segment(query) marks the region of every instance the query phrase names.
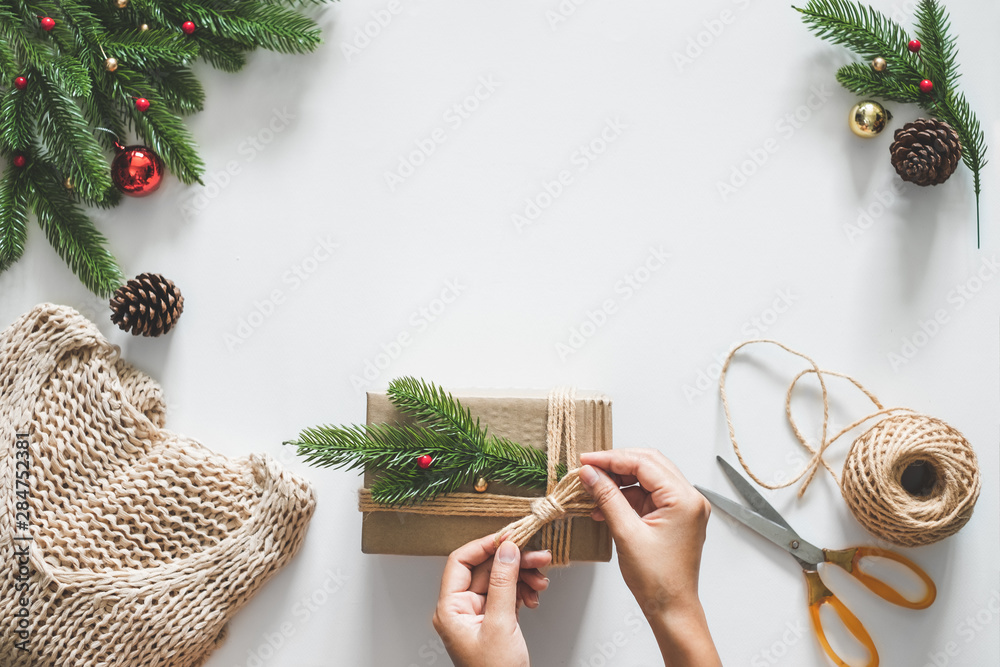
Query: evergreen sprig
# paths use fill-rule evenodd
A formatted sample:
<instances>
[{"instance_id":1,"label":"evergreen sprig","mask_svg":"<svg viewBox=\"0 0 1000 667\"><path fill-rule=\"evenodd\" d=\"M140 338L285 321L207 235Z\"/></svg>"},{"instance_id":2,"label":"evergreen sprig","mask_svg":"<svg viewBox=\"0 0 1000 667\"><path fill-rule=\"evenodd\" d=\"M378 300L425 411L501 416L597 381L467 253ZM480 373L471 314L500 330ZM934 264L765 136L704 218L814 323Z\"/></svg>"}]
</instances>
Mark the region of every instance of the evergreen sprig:
<instances>
[{"instance_id":1,"label":"evergreen sprig","mask_svg":"<svg viewBox=\"0 0 1000 667\"><path fill-rule=\"evenodd\" d=\"M203 109L205 94L191 67L200 58L222 70L236 72L246 64L246 54L259 47L283 53L307 53L321 44L317 23L289 6L304 4L295 0L133 0L122 10L111 0L0 0L0 155L8 162L0 185L0 271L7 269L24 253L27 221L32 212L57 252L90 290L107 298L123 281L123 274L106 241L85 213L84 206L112 207L122 199L111 181L109 166L116 134L124 145L131 133L161 156L170 171L183 183L200 183L205 167L182 117ZM40 16L54 17L57 26L48 33L40 28ZM142 96L152 102L146 112L137 111L133 101ZM192 35L185 34L180 26L189 19L198 26ZM115 73L105 70L108 56L119 61ZM22 75L29 83L23 91L16 88L13 81ZM25 167L14 167L12 158L22 155L27 161Z\"/></svg>"},{"instance_id":2,"label":"evergreen sprig","mask_svg":"<svg viewBox=\"0 0 1000 667\"><path fill-rule=\"evenodd\" d=\"M951 25L946 11L937 0L921 0L915 12L916 26L914 33L922 46L917 53L908 52L908 35L901 26L869 6L846 0L811 0L804 8L792 7L803 15L803 21L819 37L852 50L868 62L847 64L839 69L836 80L853 93L904 103L914 103L954 128L960 139L963 163L972 171L977 214L977 248L980 244L979 200L981 189L981 170L987 164L985 134L965 97L956 87L958 72L956 38L950 34ZM875 72L868 63L876 57L883 57L888 65L883 72ZM935 85L930 93L921 93L919 85L923 79L928 79Z\"/></svg>"},{"instance_id":3,"label":"evergreen sprig","mask_svg":"<svg viewBox=\"0 0 1000 667\"><path fill-rule=\"evenodd\" d=\"M547 460L544 452L492 434L452 395L435 385L416 378L406 377L391 381L388 392L389 400L403 413L415 419L418 425L392 424L321 426L303 430L297 439L284 443L297 446L297 452L309 465L351 470L361 469L374 470L377 476L371 487L372 497L377 502L392 506L418 503L456 490L480 476L493 480L544 491L547 479ZM429 468L420 469L416 459L424 454L432 456L433 462ZM559 476L565 475L565 465L559 465Z\"/></svg>"}]
</instances>

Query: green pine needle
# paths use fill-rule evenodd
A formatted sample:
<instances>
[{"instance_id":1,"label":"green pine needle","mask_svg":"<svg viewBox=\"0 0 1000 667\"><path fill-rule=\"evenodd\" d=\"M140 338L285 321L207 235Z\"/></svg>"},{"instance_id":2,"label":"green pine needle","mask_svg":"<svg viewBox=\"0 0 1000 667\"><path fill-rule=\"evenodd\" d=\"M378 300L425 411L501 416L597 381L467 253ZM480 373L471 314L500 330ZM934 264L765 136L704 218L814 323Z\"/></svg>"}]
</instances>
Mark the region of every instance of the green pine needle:
<instances>
[{"instance_id":1,"label":"green pine needle","mask_svg":"<svg viewBox=\"0 0 1000 667\"><path fill-rule=\"evenodd\" d=\"M298 439L284 443L297 446L297 453L313 466L352 470L364 469L375 471L375 479L371 487L372 497L377 502L392 506L418 503L458 489L481 475L493 480L544 492L547 482L546 453L489 434L458 400L435 385L408 376L390 382L389 398L400 411L416 419L420 425L383 424L317 427L303 430ZM432 456L433 462L428 469L420 469L416 459L424 454ZM559 465L559 476L565 475L565 465Z\"/></svg>"},{"instance_id":2,"label":"green pine needle","mask_svg":"<svg viewBox=\"0 0 1000 667\"><path fill-rule=\"evenodd\" d=\"M960 139L963 163L972 171L976 206L977 247L980 246L980 216L981 170L987 164L985 136L964 95L956 89L955 84L960 75L958 71L956 38L950 34L950 20L942 5L936 0L921 0L915 13L916 23L915 34L921 42L921 49L915 54L908 52L907 45L909 38L903 28L869 6L845 0L811 0L804 8L792 7L803 14L803 21L816 35L832 43L845 46L858 54L865 62L846 65L837 72L837 80L846 88L859 95L870 96L903 103L915 103L935 117L947 123L954 128ZM887 63L886 71L876 73L868 64L876 57L883 57ZM920 93L919 84L922 79L930 79L935 87L930 94Z\"/></svg>"},{"instance_id":3,"label":"green pine needle","mask_svg":"<svg viewBox=\"0 0 1000 667\"><path fill-rule=\"evenodd\" d=\"M79 205L83 203L104 208L116 205L122 197L111 183L109 165L116 135L123 144L145 143L162 157L169 171L184 183L199 183L205 170L194 140L181 117L203 109L206 95L191 67L199 57L219 69L236 72L246 64L246 54L259 48L285 53L307 53L320 45L320 30L314 21L291 8L303 3L295 0L133 0L122 10L109 0L0 0L0 156L8 165L16 154L24 156L29 164L18 173L7 170L0 184L0 272L8 268L24 252L25 221L32 212L59 254L87 287L105 297L121 283L121 272L105 241ZM53 16L57 27L48 33L39 27L39 16ZM137 111L133 102L140 96L152 101L145 113ZM193 35L184 34L180 25L190 18L198 27ZM11 84L18 75L29 79L26 90L18 90ZM105 70L109 56L119 61L115 73ZM64 186L67 177L74 183L71 191ZM144 32L137 27L144 22L151 27Z\"/></svg>"}]
</instances>

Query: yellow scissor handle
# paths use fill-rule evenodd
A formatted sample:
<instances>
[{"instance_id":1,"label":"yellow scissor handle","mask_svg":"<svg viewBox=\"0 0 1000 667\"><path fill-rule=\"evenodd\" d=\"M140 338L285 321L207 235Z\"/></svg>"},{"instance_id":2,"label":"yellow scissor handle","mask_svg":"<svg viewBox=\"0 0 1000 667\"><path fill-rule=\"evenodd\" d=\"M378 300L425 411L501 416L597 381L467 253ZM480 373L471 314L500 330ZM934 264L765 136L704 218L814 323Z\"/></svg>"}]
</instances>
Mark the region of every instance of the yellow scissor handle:
<instances>
[{"instance_id":1,"label":"yellow scissor handle","mask_svg":"<svg viewBox=\"0 0 1000 667\"><path fill-rule=\"evenodd\" d=\"M899 553L875 547L858 547L838 551L824 550L828 562L835 564L846 571L875 594L896 605L912 609L925 609L933 603L936 597L936 586L928 574L917 565ZM921 599L914 601L909 600L885 582L864 572L858 563L862 558L870 556L884 558L900 563L920 578L925 585L925 594Z\"/></svg>"},{"instance_id":2,"label":"yellow scissor handle","mask_svg":"<svg viewBox=\"0 0 1000 667\"><path fill-rule=\"evenodd\" d=\"M825 652L838 667L852 667L840 658L829 643L822 625L820 610L823 604L828 604L834 609L841 621L851 634L868 650L870 658L867 667L879 667L879 657L873 640L858 618L824 585L816 571L806 571L805 575L807 583L809 598L809 609L811 621L820 643Z\"/></svg>"}]
</instances>

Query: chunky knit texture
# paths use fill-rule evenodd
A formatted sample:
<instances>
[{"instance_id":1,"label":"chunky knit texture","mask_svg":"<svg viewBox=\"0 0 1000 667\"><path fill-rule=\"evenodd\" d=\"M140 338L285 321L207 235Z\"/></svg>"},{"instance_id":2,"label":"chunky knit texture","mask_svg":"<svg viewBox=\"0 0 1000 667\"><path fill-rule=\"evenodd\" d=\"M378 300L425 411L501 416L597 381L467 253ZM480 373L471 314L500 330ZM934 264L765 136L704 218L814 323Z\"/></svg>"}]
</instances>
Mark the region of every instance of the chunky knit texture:
<instances>
[{"instance_id":1,"label":"chunky knit texture","mask_svg":"<svg viewBox=\"0 0 1000 667\"><path fill-rule=\"evenodd\" d=\"M308 482L286 471L263 454L233 460L212 452L196 441L164 430L165 409L159 385L119 359L119 352L93 324L71 309L43 303L14 323L0 335L0 667L184 667L200 665L224 639L227 622L271 576L284 566L300 547L316 501ZM14 539L27 533L15 524L16 488L15 445L18 433L27 433L30 456L30 543ZM29 545L28 589L21 591L16 549ZM28 632L27 651L18 649L17 616L27 608Z\"/></svg>"}]
</instances>

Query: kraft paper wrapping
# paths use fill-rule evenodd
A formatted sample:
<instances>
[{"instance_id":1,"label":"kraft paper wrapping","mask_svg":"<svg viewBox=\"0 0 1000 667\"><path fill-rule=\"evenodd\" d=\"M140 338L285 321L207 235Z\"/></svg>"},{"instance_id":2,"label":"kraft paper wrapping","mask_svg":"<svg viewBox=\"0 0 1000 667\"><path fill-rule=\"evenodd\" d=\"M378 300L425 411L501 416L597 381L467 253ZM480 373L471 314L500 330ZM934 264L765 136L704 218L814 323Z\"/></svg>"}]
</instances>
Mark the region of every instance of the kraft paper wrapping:
<instances>
[{"instance_id":1,"label":"kraft paper wrapping","mask_svg":"<svg viewBox=\"0 0 1000 667\"><path fill-rule=\"evenodd\" d=\"M364 512L362 528L362 552L370 554L426 555L447 555L456 548L470 541L500 530L512 519L504 517L439 516L397 511ZM547 391L493 391L471 390L451 393L493 433L527 446L545 450L547 420ZM611 400L595 392L577 391L576 408L577 445L579 453L612 449ZM612 553L611 536L606 524L587 518L573 518L569 556L572 561L609 561ZM385 394L369 392L367 406L367 423L414 423L393 406ZM489 493L530 496L543 494L490 481ZM364 483L367 488L374 478L373 471L365 471ZM537 548L539 536L535 536L528 548ZM471 484L459 491L474 493Z\"/></svg>"}]
</instances>

